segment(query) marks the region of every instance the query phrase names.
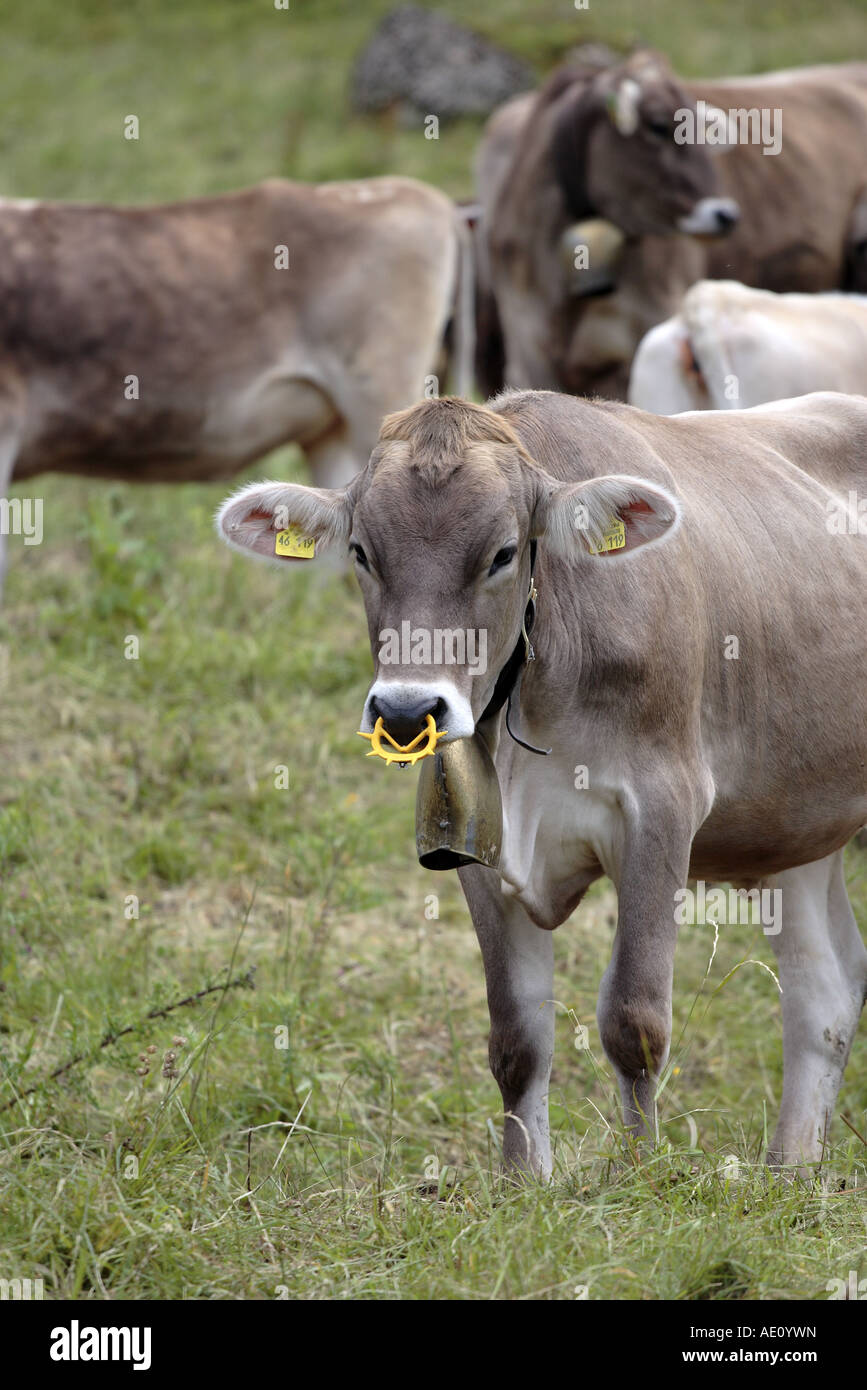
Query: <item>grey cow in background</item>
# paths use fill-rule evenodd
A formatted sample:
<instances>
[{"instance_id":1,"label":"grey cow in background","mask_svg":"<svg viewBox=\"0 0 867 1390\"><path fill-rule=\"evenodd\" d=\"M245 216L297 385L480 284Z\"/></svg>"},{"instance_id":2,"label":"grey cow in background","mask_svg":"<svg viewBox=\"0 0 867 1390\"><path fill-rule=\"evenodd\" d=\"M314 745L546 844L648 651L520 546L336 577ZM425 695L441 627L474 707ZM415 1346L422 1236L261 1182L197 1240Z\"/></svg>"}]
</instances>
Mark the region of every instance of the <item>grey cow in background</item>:
<instances>
[{"instance_id":1,"label":"grey cow in background","mask_svg":"<svg viewBox=\"0 0 867 1390\"><path fill-rule=\"evenodd\" d=\"M567 66L556 70L538 92L517 97L493 113L476 161L478 193L483 209L479 234L480 358L489 392L501 386L546 388L625 399L631 358L644 333L676 311L687 288L701 278L727 278L774 291L867 290L867 63L828 65L737 78L685 81L673 75L664 56L647 49L609 67ZM600 269L591 246L591 276L564 263L564 251L571 258L589 219L604 219L620 231L620 247L610 261L607 294L595 289ZM676 143L680 112L692 110L699 131L699 101L708 124L705 143ZM734 112L725 146L711 143L716 114ZM497 363L497 319L501 329L504 361Z\"/></svg>"}]
</instances>

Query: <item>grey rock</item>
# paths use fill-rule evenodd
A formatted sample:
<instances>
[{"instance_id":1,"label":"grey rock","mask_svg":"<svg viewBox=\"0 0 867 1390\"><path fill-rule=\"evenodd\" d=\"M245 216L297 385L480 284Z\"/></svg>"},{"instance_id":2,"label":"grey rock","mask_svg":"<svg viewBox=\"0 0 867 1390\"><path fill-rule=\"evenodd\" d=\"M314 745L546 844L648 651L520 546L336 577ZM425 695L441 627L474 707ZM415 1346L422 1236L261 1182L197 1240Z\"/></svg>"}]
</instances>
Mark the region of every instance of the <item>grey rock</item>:
<instances>
[{"instance_id":1,"label":"grey rock","mask_svg":"<svg viewBox=\"0 0 867 1390\"><path fill-rule=\"evenodd\" d=\"M412 6L402 6L388 13L356 60L351 77L351 100L356 111L373 112L395 107L405 115L435 115L443 120L463 115L485 115L508 98L535 85L533 73L523 61L441 13Z\"/></svg>"}]
</instances>

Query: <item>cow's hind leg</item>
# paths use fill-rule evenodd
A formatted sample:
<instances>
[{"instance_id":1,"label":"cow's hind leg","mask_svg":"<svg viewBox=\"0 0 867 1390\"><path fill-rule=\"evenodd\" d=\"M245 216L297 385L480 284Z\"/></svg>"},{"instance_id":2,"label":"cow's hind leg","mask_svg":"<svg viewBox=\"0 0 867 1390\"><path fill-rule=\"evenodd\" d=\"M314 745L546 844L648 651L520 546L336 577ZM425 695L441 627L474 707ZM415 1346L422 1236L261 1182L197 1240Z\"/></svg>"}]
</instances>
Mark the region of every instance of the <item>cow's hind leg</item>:
<instances>
[{"instance_id":1,"label":"cow's hind leg","mask_svg":"<svg viewBox=\"0 0 867 1390\"><path fill-rule=\"evenodd\" d=\"M459 876L473 919L484 962L491 1025L489 1055L491 1070L500 1087L505 1115L503 1150L506 1165L547 1178L552 1174L548 1114L548 1091L554 1044L553 965L553 934L535 926L517 900L503 895L498 874L479 865L459 869Z\"/></svg>"},{"instance_id":2,"label":"cow's hind leg","mask_svg":"<svg viewBox=\"0 0 867 1390\"><path fill-rule=\"evenodd\" d=\"M781 891L780 931L770 937L779 963L782 992L784 1074L782 1104L777 1128L767 1158L773 1166L802 1165L820 1160L833 1115L835 1103L867 991L867 952L858 930L846 890L842 850L824 859L786 872L767 881L767 886Z\"/></svg>"}]
</instances>

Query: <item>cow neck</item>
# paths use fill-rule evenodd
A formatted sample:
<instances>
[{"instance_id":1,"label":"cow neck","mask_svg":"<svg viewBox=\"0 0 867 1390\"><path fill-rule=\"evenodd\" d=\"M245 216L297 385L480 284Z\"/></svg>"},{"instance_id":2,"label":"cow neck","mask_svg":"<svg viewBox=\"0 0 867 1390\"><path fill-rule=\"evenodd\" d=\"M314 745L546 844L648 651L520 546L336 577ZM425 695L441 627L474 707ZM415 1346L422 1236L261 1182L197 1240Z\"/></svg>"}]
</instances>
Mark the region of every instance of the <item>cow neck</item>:
<instances>
[{"instance_id":1,"label":"cow neck","mask_svg":"<svg viewBox=\"0 0 867 1390\"><path fill-rule=\"evenodd\" d=\"M535 652L529 638L535 619L537 590L534 581L537 541L533 538L530 542L530 586L521 630L514 649L505 665L499 673L491 699L479 719L480 724L495 716L506 705L506 729L512 739L527 750L543 756L547 755L553 750L536 748L516 735L510 725L511 699L520 674L527 663L535 660Z\"/></svg>"},{"instance_id":2,"label":"cow neck","mask_svg":"<svg viewBox=\"0 0 867 1390\"><path fill-rule=\"evenodd\" d=\"M598 94L591 85L559 115L553 130L551 151L555 173L571 220L581 220L598 215L591 201L587 183L588 147L590 137L597 123L604 115Z\"/></svg>"}]
</instances>

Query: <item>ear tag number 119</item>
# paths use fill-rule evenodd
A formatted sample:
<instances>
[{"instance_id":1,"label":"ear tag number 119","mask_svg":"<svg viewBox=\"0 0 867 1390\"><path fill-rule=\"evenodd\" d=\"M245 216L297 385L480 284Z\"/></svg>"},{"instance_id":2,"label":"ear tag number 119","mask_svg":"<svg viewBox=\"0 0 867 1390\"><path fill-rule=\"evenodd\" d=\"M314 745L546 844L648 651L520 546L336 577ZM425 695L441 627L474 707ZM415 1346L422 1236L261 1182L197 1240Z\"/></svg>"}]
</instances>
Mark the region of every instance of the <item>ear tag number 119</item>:
<instances>
[{"instance_id":1,"label":"ear tag number 119","mask_svg":"<svg viewBox=\"0 0 867 1390\"><path fill-rule=\"evenodd\" d=\"M306 559L313 559L315 552L315 537L304 535L297 526L292 526L277 533L275 543L275 552L276 556Z\"/></svg>"}]
</instances>

